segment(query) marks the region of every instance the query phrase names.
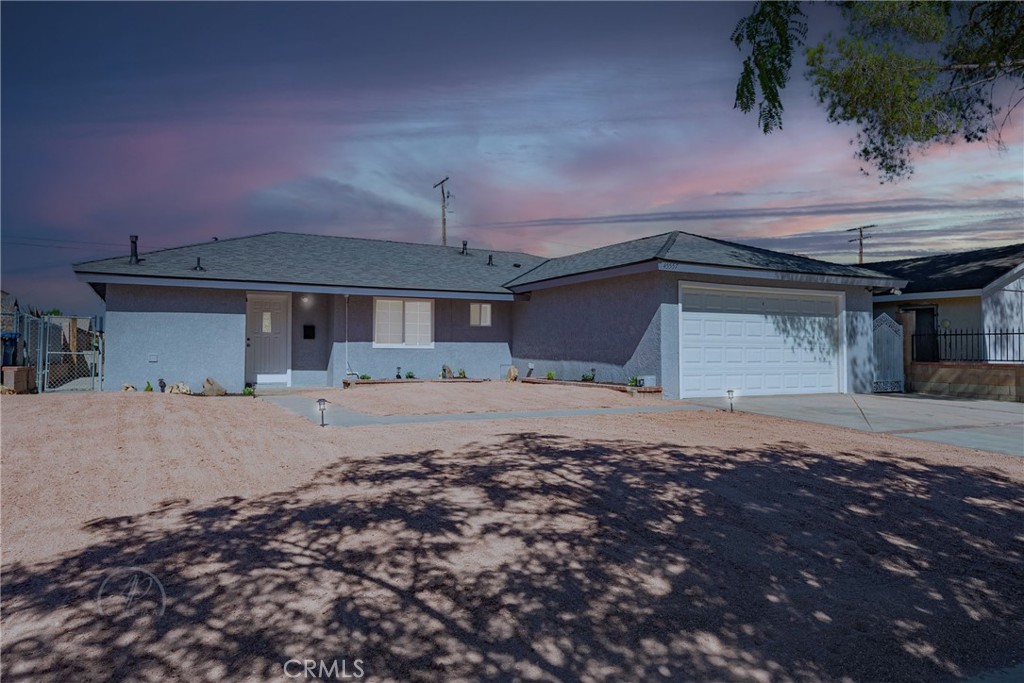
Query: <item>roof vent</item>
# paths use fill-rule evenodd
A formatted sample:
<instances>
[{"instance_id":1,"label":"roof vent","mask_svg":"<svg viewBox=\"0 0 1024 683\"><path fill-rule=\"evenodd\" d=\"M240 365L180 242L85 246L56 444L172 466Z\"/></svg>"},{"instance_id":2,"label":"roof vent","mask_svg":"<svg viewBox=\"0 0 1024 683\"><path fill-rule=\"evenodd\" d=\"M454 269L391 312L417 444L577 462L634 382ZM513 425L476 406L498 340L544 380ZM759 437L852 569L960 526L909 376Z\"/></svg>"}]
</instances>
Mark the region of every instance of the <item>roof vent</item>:
<instances>
[{"instance_id":1,"label":"roof vent","mask_svg":"<svg viewBox=\"0 0 1024 683\"><path fill-rule=\"evenodd\" d=\"M522 267L521 266L521 264L519 263L513 263L513 267L518 268Z\"/></svg>"},{"instance_id":2,"label":"roof vent","mask_svg":"<svg viewBox=\"0 0 1024 683\"><path fill-rule=\"evenodd\" d=\"M463 239L462 244L462 249L460 253L464 255L468 254L468 241Z\"/></svg>"},{"instance_id":3,"label":"roof vent","mask_svg":"<svg viewBox=\"0 0 1024 683\"><path fill-rule=\"evenodd\" d=\"M203 271L207 270L205 268L201 266L201 260L197 255L196 264L191 270L194 271Z\"/></svg>"},{"instance_id":4,"label":"roof vent","mask_svg":"<svg viewBox=\"0 0 1024 683\"><path fill-rule=\"evenodd\" d=\"M130 242L131 246L129 264L134 265L141 263L144 259L139 259L138 254L138 235L130 235Z\"/></svg>"},{"instance_id":5,"label":"roof vent","mask_svg":"<svg viewBox=\"0 0 1024 683\"><path fill-rule=\"evenodd\" d=\"M489 266L493 266L495 265L493 261L493 254L489 254L488 256L488 260L487 265Z\"/></svg>"}]
</instances>

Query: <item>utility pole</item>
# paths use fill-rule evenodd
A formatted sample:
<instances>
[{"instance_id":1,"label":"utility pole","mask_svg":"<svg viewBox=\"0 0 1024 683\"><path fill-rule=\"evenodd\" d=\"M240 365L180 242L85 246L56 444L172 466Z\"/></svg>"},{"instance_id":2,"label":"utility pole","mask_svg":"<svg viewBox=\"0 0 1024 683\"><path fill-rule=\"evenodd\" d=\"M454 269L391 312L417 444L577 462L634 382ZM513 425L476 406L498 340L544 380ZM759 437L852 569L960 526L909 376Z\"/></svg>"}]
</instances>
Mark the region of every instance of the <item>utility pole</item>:
<instances>
[{"instance_id":1,"label":"utility pole","mask_svg":"<svg viewBox=\"0 0 1024 683\"><path fill-rule=\"evenodd\" d=\"M876 223L844 230L847 232L858 231L858 236L848 240L848 242L852 242L857 241L859 244L859 265L863 265L864 261L864 240L872 237L872 235L865 235L864 231L870 228L878 227Z\"/></svg>"},{"instance_id":2,"label":"utility pole","mask_svg":"<svg viewBox=\"0 0 1024 683\"><path fill-rule=\"evenodd\" d=\"M440 187L441 193L441 208L442 230L442 245L446 247L446 223L447 201L447 197L444 185L449 179L447 175L445 178L437 183L432 187L435 189Z\"/></svg>"}]
</instances>

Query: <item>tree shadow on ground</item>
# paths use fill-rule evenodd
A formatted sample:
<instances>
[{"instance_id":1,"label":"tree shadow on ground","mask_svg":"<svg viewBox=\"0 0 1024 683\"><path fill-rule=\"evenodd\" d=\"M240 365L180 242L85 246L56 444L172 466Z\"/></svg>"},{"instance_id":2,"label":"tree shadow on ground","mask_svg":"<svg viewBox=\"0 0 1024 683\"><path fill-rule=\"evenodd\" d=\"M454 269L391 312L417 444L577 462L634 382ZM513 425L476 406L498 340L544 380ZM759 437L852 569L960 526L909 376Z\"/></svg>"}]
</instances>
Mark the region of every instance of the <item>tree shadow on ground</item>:
<instances>
[{"instance_id":1,"label":"tree shadow on ground","mask_svg":"<svg viewBox=\"0 0 1024 683\"><path fill-rule=\"evenodd\" d=\"M3 574L4 650L5 681L74 680L287 680L281 668L287 659L362 660L367 680L494 680L939 681L1024 660L1024 505L1019 484L991 471L850 454L822 455L789 441L768 448L719 450L526 433L504 435L498 445L469 444L456 453L422 452L338 462L298 488L254 499L228 498L204 507L173 499L142 516L92 520L95 544L48 564L7 566ZM101 610L96 595L105 576L116 567L141 567L158 577L167 592L166 612Z\"/></svg>"}]
</instances>

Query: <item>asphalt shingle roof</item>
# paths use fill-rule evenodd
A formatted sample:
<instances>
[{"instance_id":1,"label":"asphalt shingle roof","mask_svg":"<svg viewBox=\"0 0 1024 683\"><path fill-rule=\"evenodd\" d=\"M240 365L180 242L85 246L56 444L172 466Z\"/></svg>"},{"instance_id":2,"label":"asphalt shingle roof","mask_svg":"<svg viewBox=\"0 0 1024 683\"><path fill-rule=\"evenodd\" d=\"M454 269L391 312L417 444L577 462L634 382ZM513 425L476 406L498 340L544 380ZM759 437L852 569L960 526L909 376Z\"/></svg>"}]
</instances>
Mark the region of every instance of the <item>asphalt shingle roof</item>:
<instances>
[{"instance_id":1,"label":"asphalt shingle roof","mask_svg":"<svg viewBox=\"0 0 1024 683\"><path fill-rule=\"evenodd\" d=\"M910 281L902 292L910 293L981 289L1024 262L1024 242L1013 245L932 256L868 263L865 267Z\"/></svg>"},{"instance_id":2,"label":"asphalt shingle roof","mask_svg":"<svg viewBox=\"0 0 1024 683\"><path fill-rule=\"evenodd\" d=\"M105 275L260 283L509 294L511 290L528 291L531 284L571 275L593 272L654 260L808 274L872 278L888 278L880 273L857 267L830 263L681 232L671 232L607 246L550 260L523 253L470 248L467 255L460 254L462 248L358 238L276 232L141 253L142 263L132 265L127 255L75 264L75 271L86 278ZM203 270L194 270L199 258ZM486 265L493 254L494 266Z\"/></svg>"},{"instance_id":3,"label":"asphalt shingle roof","mask_svg":"<svg viewBox=\"0 0 1024 683\"><path fill-rule=\"evenodd\" d=\"M467 256L460 254L461 248L357 238L276 232L204 243L140 254L141 263L132 266L127 255L75 264L75 272L84 275L90 274L294 284L493 293L508 293L503 284L544 261L542 257L521 253L469 248ZM203 271L192 270L198 257ZM493 255L494 266L487 266L488 255Z\"/></svg>"},{"instance_id":4,"label":"asphalt shingle roof","mask_svg":"<svg viewBox=\"0 0 1024 683\"><path fill-rule=\"evenodd\" d=\"M657 259L674 262L809 274L875 278L887 277L879 273L864 268L831 263L677 231L595 249L546 261L531 271L519 276L507 285L513 288L523 288L530 284L561 277L629 265Z\"/></svg>"}]
</instances>

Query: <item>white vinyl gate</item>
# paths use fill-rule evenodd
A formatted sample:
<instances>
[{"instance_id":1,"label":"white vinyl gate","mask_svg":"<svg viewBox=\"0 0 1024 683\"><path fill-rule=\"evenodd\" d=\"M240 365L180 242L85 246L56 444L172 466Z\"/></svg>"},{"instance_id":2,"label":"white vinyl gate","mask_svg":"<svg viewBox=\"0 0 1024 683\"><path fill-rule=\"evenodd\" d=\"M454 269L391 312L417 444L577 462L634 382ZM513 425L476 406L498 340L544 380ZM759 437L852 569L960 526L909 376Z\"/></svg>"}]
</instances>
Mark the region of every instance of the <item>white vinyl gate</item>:
<instances>
[{"instance_id":1,"label":"white vinyl gate","mask_svg":"<svg viewBox=\"0 0 1024 683\"><path fill-rule=\"evenodd\" d=\"M874 320L873 327L873 340L874 372L873 393L904 392L903 339L903 327L887 314L883 313Z\"/></svg>"}]
</instances>

